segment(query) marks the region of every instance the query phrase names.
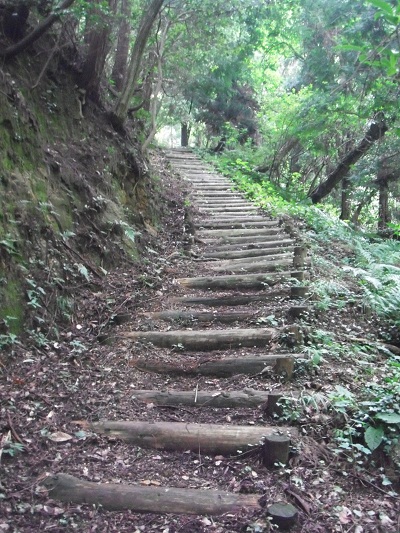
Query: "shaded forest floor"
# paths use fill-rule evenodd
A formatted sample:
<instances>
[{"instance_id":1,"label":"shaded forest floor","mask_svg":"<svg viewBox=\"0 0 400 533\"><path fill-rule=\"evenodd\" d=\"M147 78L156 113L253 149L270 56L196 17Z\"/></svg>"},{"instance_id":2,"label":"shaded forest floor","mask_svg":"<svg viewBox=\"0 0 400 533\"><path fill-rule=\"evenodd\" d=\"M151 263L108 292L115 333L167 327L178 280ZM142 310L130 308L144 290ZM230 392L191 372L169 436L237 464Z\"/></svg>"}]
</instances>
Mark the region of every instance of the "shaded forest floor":
<instances>
[{"instance_id":1,"label":"shaded forest floor","mask_svg":"<svg viewBox=\"0 0 400 533\"><path fill-rule=\"evenodd\" d=\"M137 264L127 263L111 271L102 279L76 290L74 316L70 323L60 327L60 338L42 347L20 343L2 356L0 389L2 442L0 496L0 532L50 531L191 533L196 532L244 532L255 533L272 530L264 514L244 512L213 518L207 517L109 512L83 505L64 505L50 499L37 485L46 472L66 472L92 481L224 490L263 495L268 502L284 499L297 506L300 516L293 532L400 532L398 477L383 454L377 453L368 461L354 455L354 450L340 449L334 437L336 430L345 428L349 415L329 407L328 395L343 385L356 394L366 379L380 380L385 353L360 342L357 357L354 349L355 339L379 340L387 327L374 317L364 313L356 287L348 282L353 295L351 304L317 309L303 325L305 334L304 361L297 366L294 380L284 388L302 395L312 392L317 402L304 405L299 412L289 412L283 422L299 426L300 436L288 465L271 472L262 466L257 455L245 458L201 455L191 452L169 453L143 449L84 431L74 421L108 419L201 422L240 424L262 424L269 422L262 408L249 410L163 407L136 402L133 389L206 389L220 387L220 382L211 378L169 377L138 371L134 362L139 358L151 359L155 354L153 345L131 342L118 335L121 330L158 330L167 326L148 319L144 313L169 308L168 299L189 293L176 283L177 278L203 274L207 271L195 259L202 245L195 244L188 253L188 238L184 230L186 186L180 178L171 174L161 156L153 158L159 174L166 215L161 228L152 228L142 241L143 255ZM328 280L335 268L340 268L347 253L341 244L321 243L311 268L311 277ZM279 298L253 308L259 314L255 325L285 326L290 302ZM263 374L254 376L234 376L224 381L224 391L251 388L269 390L283 386L278 377ZM184 367L193 359L177 349L162 349L163 360L180 361ZM311 365L307 359L311 354L320 356Z\"/></svg>"}]
</instances>

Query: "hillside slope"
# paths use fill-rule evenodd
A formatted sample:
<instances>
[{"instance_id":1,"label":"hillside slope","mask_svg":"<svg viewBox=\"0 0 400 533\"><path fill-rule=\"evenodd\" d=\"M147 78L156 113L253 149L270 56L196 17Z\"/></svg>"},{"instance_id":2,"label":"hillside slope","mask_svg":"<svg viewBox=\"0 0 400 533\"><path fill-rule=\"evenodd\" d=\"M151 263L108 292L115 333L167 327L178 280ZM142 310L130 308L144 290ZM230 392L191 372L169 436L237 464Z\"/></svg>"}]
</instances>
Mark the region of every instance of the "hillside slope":
<instances>
[{"instance_id":1,"label":"hillside slope","mask_svg":"<svg viewBox=\"0 0 400 533\"><path fill-rule=\"evenodd\" d=\"M55 321L67 318L73 311L73 289L75 285L101 279L109 268L126 260L138 261L147 237L155 236L166 208L160 192L167 189L161 185L162 174L150 166L140 153L134 124L128 125L126 137L117 134L108 123L106 110L87 102L82 106L79 100L80 94L74 82L75 71L59 59L54 61L43 77L41 64L37 57L29 57L5 66L0 73L0 219L0 324L1 342L5 345L24 330L29 329L48 337Z\"/></svg>"}]
</instances>

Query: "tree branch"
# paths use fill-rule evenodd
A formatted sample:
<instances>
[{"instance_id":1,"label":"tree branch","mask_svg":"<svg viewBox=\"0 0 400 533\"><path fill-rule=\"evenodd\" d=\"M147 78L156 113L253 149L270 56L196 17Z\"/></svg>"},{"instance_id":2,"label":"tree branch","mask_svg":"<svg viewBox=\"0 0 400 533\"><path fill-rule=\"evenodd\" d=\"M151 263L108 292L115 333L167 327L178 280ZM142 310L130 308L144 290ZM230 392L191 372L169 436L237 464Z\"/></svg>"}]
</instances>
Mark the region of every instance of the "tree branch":
<instances>
[{"instance_id":1,"label":"tree branch","mask_svg":"<svg viewBox=\"0 0 400 533\"><path fill-rule=\"evenodd\" d=\"M30 45L41 37L52 25L59 18L61 14L60 12L68 8L73 4L74 0L64 0L55 11L51 14L45 19L30 33L19 42L3 50L0 50L0 57L7 59L15 56L26 49Z\"/></svg>"}]
</instances>

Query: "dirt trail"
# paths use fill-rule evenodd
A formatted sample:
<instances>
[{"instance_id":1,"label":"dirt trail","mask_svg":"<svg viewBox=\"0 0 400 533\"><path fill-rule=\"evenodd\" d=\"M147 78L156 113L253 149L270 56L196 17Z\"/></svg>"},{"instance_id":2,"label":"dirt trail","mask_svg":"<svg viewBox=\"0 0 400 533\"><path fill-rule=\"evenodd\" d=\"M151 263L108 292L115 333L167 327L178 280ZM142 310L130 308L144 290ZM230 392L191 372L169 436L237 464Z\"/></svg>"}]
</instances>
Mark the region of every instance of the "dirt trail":
<instances>
[{"instance_id":1,"label":"dirt trail","mask_svg":"<svg viewBox=\"0 0 400 533\"><path fill-rule=\"evenodd\" d=\"M194 276L176 279L176 284L184 288L185 295L169 298L170 308L147 312L146 317L159 331L120 331L121 337L135 343L153 346L152 357L134 361L135 369L154 375L182 376L179 387L160 392L156 380L154 389L131 391L137 401L164 407L179 406L193 407L204 412L197 420L213 418L218 410L240 409L241 424L226 414L223 423L194 423L193 416L182 416L179 422L156 422L105 420L98 422L81 422L84 429L143 448L167 451L190 451L198 454L200 463L204 455L214 455L220 463L225 457L236 456L245 469L247 460L259 459L266 469L288 462L291 448L298 437L298 431L294 427L277 426L271 422L278 399L288 393L284 386L292 377L300 338L297 327L292 325L303 308L290 300L301 294L301 282L304 278L307 264L305 248L293 238L294 232L281 221L261 216L256 207L234 190L230 181L209 169L188 150L175 150L167 154L174 170L182 174L190 190L186 222L192 246L188 252L195 258ZM227 491L181 490L175 487L135 487L127 485L92 484L64 473L48 477L44 482L52 498L71 502L100 504L106 509L120 510L129 509L139 512L166 512L214 516L230 513L270 510L278 524L289 526L298 512L291 504L279 503L278 508L268 508L276 501L262 498L260 493L245 495ZM264 318L265 306L284 307L288 319L285 327L272 327ZM246 376L261 387L246 387ZM262 414L254 421L254 408ZM158 348L170 349L169 355ZM153 309L160 308L155 301Z\"/></svg>"}]
</instances>

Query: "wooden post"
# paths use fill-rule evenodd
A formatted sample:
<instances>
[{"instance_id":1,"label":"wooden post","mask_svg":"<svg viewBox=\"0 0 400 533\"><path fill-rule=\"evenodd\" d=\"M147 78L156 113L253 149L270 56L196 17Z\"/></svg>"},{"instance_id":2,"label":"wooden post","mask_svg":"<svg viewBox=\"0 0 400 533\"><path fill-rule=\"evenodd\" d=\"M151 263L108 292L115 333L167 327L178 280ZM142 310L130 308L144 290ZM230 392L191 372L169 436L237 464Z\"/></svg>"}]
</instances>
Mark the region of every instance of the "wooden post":
<instances>
[{"instance_id":1,"label":"wooden post","mask_svg":"<svg viewBox=\"0 0 400 533\"><path fill-rule=\"evenodd\" d=\"M286 327L282 332L282 339L288 347L289 346L297 346L303 343L303 334L299 326L295 325L293 325Z\"/></svg>"},{"instance_id":2,"label":"wooden post","mask_svg":"<svg viewBox=\"0 0 400 533\"><path fill-rule=\"evenodd\" d=\"M304 268L307 255L307 247L305 246L296 246L294 249L294 253L293 264L294 268Z\"/></svg>"},{"instance_id":3,"label":"wooden post","mask_svg":"<svg viewBox=\"0 0 400 533\"><path fill-rule=\"evenodd\" d=\"M267 507L267 514L271 516L272 520L272 523L276 525L279 529L286 530L290 529L295 523L297 518L298 512L296 508L291 504L283 502L278 502L274 504Z\"/></svg>"},{"instance_id":4,"label":"wooden post","mask_svg":"<svg viewBox=\"0 0 400 533\"><path fill-rule=\"evenodd\" d=\"M289 456L289 449L290 441L289 437L282 435L270 435L265 437L264 441L263 452L263 464L268 468L272 468L277 465L277 463L285 465L287 464Z\"/></svg>"},{"instance_id":5,"label":"wooden post","mask_svg":"<svg viewBox=\"0 0 400 533\"><path fill-rule=\"evenodd\" d=\"M310 306L300 305L298 306L293 306L288 310L288 314L291 318L298 319L307 317L310 311Z\"/></svg>"},{"instance_id":6,"label":"wooden post","mask_svg":"<svg viewBox=\"0 0 400 533\"><path fill-rule=\"evenodd\" d=\"M273 417L271 416L277 415L278 417L281 416L283 410L281 405L278 405L279 401L282 397L282 393L276 392L273 392L269 393L267 401L264 408L264 413L268 416Z\"/></svg>"},{"instance_id":7,"label":"wooden post","mask_svg":"<svg viewBox=\"0 0 400 533\"><path fill-rule=\"evenodd\" d=\"M292 286L290 289L290 298L293 299L299 299L304 298L307 294L308 291L306 286Z\"/></svg>"},{"instance_id":8,"label":"wooden post","mask_svg":"<svg viewBox=\"0 0 400 533\"><path fill-rule=\"evenodd\" d=\"M305 272L303 271L294 271L290 273L291 277L292 278L297 280L301 282L304 281L305 277Z\"/></svg>"}]
</instances>

